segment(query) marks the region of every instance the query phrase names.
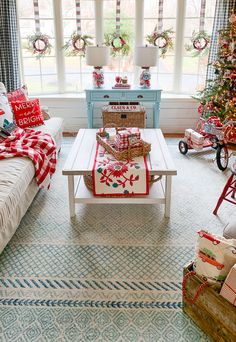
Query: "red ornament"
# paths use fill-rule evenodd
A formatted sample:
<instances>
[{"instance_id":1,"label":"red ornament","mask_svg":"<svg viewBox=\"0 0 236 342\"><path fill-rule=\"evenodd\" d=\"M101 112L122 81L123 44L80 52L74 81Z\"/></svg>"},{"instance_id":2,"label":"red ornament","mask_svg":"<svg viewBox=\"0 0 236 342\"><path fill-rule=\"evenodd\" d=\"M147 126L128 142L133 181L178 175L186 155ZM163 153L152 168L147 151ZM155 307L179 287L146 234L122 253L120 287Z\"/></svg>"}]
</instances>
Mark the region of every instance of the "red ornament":
<instances>
[{"instance_id":1,"label":"red ornament","mask_svg":"<svg viewBox=\"0 0 236 342\"><path fill-rule=\"evenodd\" d=\"M202 104L200 104L198 108L198 113L201 114L203 113L204 109L204 105Z\"/></svg>"},{"instance_id":2,"label":"red ornament","mask_svg":"<svg viewBox=\"0 0 236 342\"><path fill-rule=\"evenodd\" d=\"M120 83L122 79L121 76L116 76L115 81L117 82L115 83Z\"/></svg>"}]
</instances>

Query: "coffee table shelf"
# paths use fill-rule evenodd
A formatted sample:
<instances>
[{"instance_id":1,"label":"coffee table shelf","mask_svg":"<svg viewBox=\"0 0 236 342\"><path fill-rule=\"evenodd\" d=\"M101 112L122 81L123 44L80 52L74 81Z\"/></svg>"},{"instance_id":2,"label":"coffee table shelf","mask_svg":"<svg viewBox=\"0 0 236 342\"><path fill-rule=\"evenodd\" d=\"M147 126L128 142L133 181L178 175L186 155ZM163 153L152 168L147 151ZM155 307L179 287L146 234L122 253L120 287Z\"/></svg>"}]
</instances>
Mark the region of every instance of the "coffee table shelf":
<instances>
[{"instance_id":1,"label":"coffee table shelf","mask_svg":"<svg viewBox=\"0 0 236 342\"><path fill-rule=\"evenodd\" d=\"M161 180L151 185L150 188L149 195L145 196L125 197L95 197L92 192L86 186L83 179L83 176L78 176L78 181L76 186L75 197L75 203L94 204L159 204L165 204L165 198L163 186Z\"/></svg>"}]
</instances>

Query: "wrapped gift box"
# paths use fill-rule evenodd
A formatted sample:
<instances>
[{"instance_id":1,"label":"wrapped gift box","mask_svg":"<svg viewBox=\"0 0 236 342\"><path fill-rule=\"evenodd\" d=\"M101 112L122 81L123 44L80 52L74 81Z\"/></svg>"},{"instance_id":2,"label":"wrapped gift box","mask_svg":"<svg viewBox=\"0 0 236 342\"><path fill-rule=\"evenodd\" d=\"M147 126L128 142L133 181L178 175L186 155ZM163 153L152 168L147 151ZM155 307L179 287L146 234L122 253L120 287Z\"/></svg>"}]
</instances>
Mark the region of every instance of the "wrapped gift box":
<instances>
[{"instance_id":1,"label":"wrapped gift box","mask_svg":"<svg viewBox=\"0 0 236 342\"><path fill-rule=\"evenodd\" d=\"M188 142L189 140L191 144L194 149L199 150L203 148L204 140L204 136L197 132L192 129L186 129L185 132L185 137Z\"/></svg>"},{"instance_id":2,"label":"wrapped gift box","mask_svg":"<svg viewBox=\"0 0 236 342\"><path fill-rule=\"evenodd\" d=\"M117 135L117 139L122 143L128 143L130 138L133 137L137 137L135 138L140 139L140 133L139 128L135 127L131 127L133 128L129 128L122 130L118 131Z\"/></svg>"},{"instance_id":3,"label":"wrapped gift box","mask_svg":"<svg viewBox=\"0 0 236 342\"><path fill-rule=\"evenodd\" d=\"M230 271L222 287L220 294L222 296L231 303L235 306L236 306L236 264L235 264Z\"/></svg>"}]
</instances>

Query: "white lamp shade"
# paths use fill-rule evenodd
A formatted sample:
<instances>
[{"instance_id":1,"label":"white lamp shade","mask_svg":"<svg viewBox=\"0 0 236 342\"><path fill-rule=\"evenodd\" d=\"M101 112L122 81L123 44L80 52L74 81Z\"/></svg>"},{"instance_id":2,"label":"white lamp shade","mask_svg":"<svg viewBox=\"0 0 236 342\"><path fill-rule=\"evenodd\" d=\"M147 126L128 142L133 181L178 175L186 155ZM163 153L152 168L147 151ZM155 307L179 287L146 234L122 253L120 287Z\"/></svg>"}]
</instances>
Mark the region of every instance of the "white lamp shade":
<instances>
[{"instance_id":1,"label":"white lamp shade","mask_svg":"<svg viewBox=\"0 0 236 342\"><path fill-rule=\"evenodd\" d=\"M86 49L86 64L89 65L96 67L100 67L104 66L108 64L109 56L109 49L108 47L100 46L88 46Z\"/></svg>"},{"instance_id":2,"label":"white lamp shade","mask_svg":"<svg viewBox=\"0 0 236 342\"><path fill-rule=\"evenodd\" d=\"M135 48L134 63L135 65L143 67L148 67L155 66L157 63L157 47L153 46L138 46Z\"/></svg>"}]
</instances>

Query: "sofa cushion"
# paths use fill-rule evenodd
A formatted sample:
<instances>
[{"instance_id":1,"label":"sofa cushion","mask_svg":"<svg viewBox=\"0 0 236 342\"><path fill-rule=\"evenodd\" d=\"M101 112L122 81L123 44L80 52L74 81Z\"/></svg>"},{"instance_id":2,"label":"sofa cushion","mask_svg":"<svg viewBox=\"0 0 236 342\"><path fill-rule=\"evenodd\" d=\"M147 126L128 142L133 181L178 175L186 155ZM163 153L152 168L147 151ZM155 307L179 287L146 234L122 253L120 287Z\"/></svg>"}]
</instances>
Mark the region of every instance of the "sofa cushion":
<instances>
[{"instance_id":1,"label":"sofa cushion","mask_svg":"<svg viewBox=\"0 0 236 342\"><path fill-rule=\"evenodd\" d=\"M6 226L7 221L11 215L12 210L17 206L20 199L22 195L26 190L29 184L32 180L34 176L35 171L34 166L32 162L29 158L19 157L0 160L0 230ZM62 126L63 120L60 118L52 118L47 120L44 125L34 128L51 134L57 144L57 148L60 147L60 139L62 130Z\"/></svg>"},{"instance_id":2,"label":"sofa cushion","mask_svg":"<svg viewBox=\"0 0 236 342\"><path fill-rule=\"evenodd\" d=\"M5 114L3 115L1 115L1 122L0 126L3 126L3 123L4 119L8 119L6 120L11 121L13 120L13 114L10 106L8 102L7 96L4 94L0 93L0 109L3 110Z\"/></svg>"}]
</instances>

